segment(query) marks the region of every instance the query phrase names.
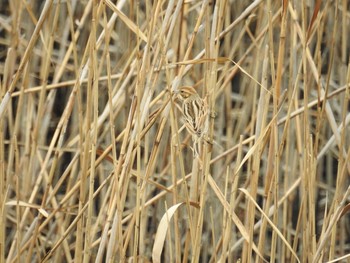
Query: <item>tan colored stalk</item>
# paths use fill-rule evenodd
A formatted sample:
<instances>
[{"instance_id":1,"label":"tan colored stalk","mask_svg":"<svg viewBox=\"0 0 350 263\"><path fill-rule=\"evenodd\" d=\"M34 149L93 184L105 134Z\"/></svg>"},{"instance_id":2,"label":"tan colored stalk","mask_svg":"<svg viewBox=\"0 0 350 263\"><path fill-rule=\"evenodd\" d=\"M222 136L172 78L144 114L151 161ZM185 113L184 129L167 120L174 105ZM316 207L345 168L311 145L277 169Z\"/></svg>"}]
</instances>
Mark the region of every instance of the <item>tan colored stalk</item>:
<instances>
[{"instance_id":1,"label":"tan colored stalk","mask_svg":"<svg viewBox=\"0 0 350 263\"><path fill-rule=\"evenodd\" d=\"M345 231L349 209L348 175L349 171L349 72L347 42L348 38L349 8L347 1L255 1L169 0L145 1L126 0L80 1L28 1L12 0L0 5L0 174L0 262L149 262L153 260L175 262L309 262L347 260L349 234ZM180 101L174 97L174 91L191 84L208 103L209 113L208 142L202 143L199 157L192 158L192 138L183 125Z\"/></svg>"}]
</instances>

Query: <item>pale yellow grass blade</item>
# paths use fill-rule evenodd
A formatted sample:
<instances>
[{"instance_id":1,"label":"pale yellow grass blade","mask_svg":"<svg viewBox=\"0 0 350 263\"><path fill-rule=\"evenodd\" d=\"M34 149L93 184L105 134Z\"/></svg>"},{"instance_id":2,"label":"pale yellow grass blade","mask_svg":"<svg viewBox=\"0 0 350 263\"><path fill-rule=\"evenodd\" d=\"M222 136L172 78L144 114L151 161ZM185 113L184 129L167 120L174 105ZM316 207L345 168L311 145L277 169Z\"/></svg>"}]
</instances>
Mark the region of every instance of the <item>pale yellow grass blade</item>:
<instances>
[{"instance_id":1,"label":"pale yellow grass blade","mask_svg":"<svg viewBox=\"0 0 350 263\"><path fill-rule=\"evenodd\" d=\"M187 203L185 202L181 202L169 208L163 216L158 226L158 227L155 238L152 254L152 258L154 263L156 263L160 262L162 252L164 244L167 231L170 224L170 221L173 216L179 207ZM196 203L190 202L190 205L194 207L198 208L198 205Z\"/></svg>"},{"instance_id":2,"label":"pale yellow grass blade","mask_svg":"<svg viewBox=\"0 0 350 263\"><path fill-rule=\"evenodd\" d=\"M300 262L300 261L294 250L292 248L288 242L280 231L273 223L260 207L256 202L251 196L247 190L242 188L239 188L239 190L243 192L261 213L265 218L271 226L273 229L281 239L286 246L291 252L298 262Z\"/></svg>"},{"instance_id":3,"label":"pale yellow grass blade","mask_svg":"<svg viewBox=\"0 0 350 263\"><path fill-rule=\"evenodd\" d=\"M48 213L47 211L40 206L35 204L28 203L28 202L12 200L12 201L5 202L7 206L18 206L27 207L31 208L36 209L45 217L47 218L49 214Z\"/></svg>"},{"instance_id":4,"label":"pale yellow grass blade","mask_svg":"<svg viewBox=\"0 0 350 263\"><path fill-rule=\"evenodd\" d=\"M209 174L208 181L208 182L226 211L230 216L230 217L242 235L244 239L248 242L252 242L249 237L249 234L245 227L238 217L230 207L224 196L219 188L213 178ZM252 246L254 251L255 251L260 258L265 262L267 262L263 257L259 251L257 247L253 242Z\"/></svg>"},{"instance_id":5,"label":"pale yellow grass blade","mask_svg":"<svg viewBox=\"0 0 350 263\"><path fill-rule=\"evenodd\" d=\"M137 25L132 21L121 11L109 0L104 0L107 6L117 13L120 18L127 26L132 31L144 41L147 43L147 38L145 35Z\"/></svg>"}]
</instances>

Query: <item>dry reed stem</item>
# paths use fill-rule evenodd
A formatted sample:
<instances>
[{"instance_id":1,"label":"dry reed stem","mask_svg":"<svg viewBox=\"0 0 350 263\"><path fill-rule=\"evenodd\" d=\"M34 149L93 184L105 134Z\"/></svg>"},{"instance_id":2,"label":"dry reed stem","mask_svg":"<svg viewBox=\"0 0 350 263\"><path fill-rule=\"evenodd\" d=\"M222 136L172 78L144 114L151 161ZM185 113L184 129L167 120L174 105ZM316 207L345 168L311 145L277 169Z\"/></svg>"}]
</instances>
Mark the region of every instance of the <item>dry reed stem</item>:
<instances>
[{"instance_id":1,"label":"dry reed stem","mask_svg":"<svg viewBox=\"0 0 350 263\"><path fill-rule=\"evenodd\" d=\"M164 262L310 262L346 260L350 252L348 224L350 156L349 149L349 104L350 78L348 33L349 7L346 1L242 1L176 1L172 0L144 1L48 1L43 3L15 1L0 5L0 169L0 262L55 262L59 261L96 262ZM193 85L200 95L208 100L209 121L207 138L212 144L202 143L198 157L193 158L191 136L184 128L178 102L172 94L183 85Z\"/></svg>"}]
</instances>

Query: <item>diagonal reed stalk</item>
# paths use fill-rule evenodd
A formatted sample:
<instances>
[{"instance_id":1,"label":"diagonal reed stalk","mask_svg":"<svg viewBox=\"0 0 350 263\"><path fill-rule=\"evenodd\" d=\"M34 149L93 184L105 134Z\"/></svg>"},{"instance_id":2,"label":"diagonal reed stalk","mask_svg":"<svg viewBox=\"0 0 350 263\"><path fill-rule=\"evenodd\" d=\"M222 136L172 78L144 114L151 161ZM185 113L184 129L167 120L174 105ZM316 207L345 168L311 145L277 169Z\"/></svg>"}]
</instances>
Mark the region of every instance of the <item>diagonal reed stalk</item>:
<instances>
[{"instance_id":1,"label":"diagonal reed stalk","mask_svg":"<svg viewBox=\"0 0 350 263\"><path fill-rule=\"evenodd\" d=\"M121 0L53 1L15 1L4 1L0 7L0 262L312 262L335 262L349 259L349 179L350 169L349 110L350 88L349 4L347 0L324 1L261 1L164 0L148 1ZM179 103L174 94L180 87L192 85L208 103L208 142L201 142L199 156L193 157L191 135L185 130Z\"/></svg>"}]
</instances>

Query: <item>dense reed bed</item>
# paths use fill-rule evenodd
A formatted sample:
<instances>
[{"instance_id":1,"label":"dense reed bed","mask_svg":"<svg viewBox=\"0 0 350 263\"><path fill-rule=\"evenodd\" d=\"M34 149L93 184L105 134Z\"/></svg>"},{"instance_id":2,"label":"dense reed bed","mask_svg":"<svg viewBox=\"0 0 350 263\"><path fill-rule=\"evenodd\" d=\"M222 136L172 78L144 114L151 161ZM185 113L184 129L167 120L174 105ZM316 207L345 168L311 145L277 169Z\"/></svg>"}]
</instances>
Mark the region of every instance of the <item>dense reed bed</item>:
<instances>
[{"instance_id":1,"label":"dense reed bed","mask_svg":"<svg viewBox=\"0 0 350 263\"><path fill-rule=\"evenodd\" d=\"M0 1L0 199L1 207L0 230L0 262L326 262L345 261L350 259L350 179L349 96L350 14L348 1L289 1L179 0L136 1L132 0ZM192 136L184 126L181 103L174 94L184 85L193 86L207 104L207 140L200 140L199 155L195 157Z\"/></svg>"}]
</instances>

